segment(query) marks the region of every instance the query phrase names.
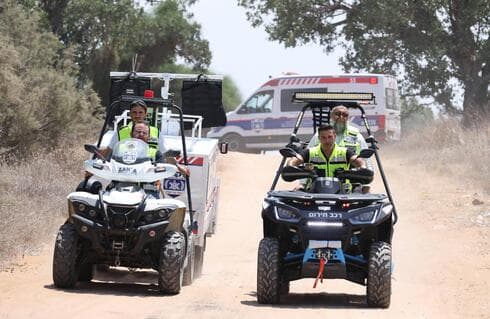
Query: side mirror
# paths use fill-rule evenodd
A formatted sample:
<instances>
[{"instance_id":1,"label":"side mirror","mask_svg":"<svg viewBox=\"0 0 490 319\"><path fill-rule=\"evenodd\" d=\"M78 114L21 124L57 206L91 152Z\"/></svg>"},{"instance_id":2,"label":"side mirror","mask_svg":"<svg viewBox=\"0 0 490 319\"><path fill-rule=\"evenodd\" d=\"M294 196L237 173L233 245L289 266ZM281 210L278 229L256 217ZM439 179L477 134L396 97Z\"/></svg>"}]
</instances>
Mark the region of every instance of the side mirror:
<instances>
[{"instance_id":1,"label":"side mirror","mask_svg":"<svg viewBox=\"0 0 490 319\"><path fill-rule=\"evenodd\" d=\"M95 154L99 151L98 149L95 145L91 144L84 144L84 148L87 152Z\"/></svg>"},{"instance_id":2,"label":"side mirror","mask_svg":"<svg viewBox=\"0 0 490 319\"><path fill-rule=\"evenodd\" d=\"M282 156L288 158L293 157L297 157L298 153L296 151L289 147L286 147L279 150L279 151Z\"/></svg>"},{"instance_id":3,"label":"side mirror","mask_svg":"<svg viewBox=\"0 0 490 319\"><path fill-rule=\"evenodd\" d=\"M374 154L375 150L371 149L367 148L369 149L362 149L360 152L359 157L364 158L369 158Z\"/></svg>"},{"instance_id":4,"label":"side mirror","mask_svg":"<svg viewBox=\"0 0 490 319\"><path fill-rule=\"evenodd\" d=\"M175 150L169 149L171 150L167 150L164 155L165 159L167 157L176 157L180 155L181 153L181 151L179 150Z\"/></svg>"},{"instance_id":5,"label":"side mirror","mask_svg":"<svg viewBox=\"0 0 490 319\"><path fill-rule=\"evenodd\" d=\"M219 143L219 147L221 155L222 154L227 154L228 152L228 143L226 142L221 142L223 143Z\"/></svg>"}]
</instances>

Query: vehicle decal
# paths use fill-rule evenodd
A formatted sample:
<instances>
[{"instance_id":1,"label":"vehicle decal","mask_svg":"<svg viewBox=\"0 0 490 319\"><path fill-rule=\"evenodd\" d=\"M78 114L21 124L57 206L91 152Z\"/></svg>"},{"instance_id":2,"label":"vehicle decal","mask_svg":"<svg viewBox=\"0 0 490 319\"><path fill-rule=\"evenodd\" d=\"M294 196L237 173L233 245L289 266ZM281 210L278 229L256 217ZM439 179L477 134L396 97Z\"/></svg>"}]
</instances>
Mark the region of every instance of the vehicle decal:
<instances>
[{"instance_id":1,"label":"vehicle decal","mask_svg":"<svg viewBox=\"0 0 490 319\"><path fill-rule=\"evenodd\" d=\"M191 156L186 158L188 162L187 165L194 166L203 166L204 162L204 158L203 157ZM179 156L175 159L177 159L179 164L184 164L184 158L181 156Z\"/></svg>"},{"instance_id":2,"label":"vehicle decal","mask_svg":"<svg viewBox=\"0 0 490 319\"><path fill-rule=\"evenodd\" d=\"M177 197L183 194L185 190L186 185L186 181L185 179L181 174L177 172L173 177L164 179L163 184L163 188L165 192L165 194L171 197Z\"/></svg>"},{"instance_id":3,"label":"vehicle decal","mask_svg":"<svg viewBox=\"0 0 490 319\"><path fill-rule=\"evenodd\" d=\"M262 85L262 87L270 86L275 87L273 86L290 85L288 86L311 84L338 84L345 83L368 84L374 85L378 84L378 77L374 76L355 76L333 77L295 77L274 79L270 80Z\"/></svg>"}]
</instances>

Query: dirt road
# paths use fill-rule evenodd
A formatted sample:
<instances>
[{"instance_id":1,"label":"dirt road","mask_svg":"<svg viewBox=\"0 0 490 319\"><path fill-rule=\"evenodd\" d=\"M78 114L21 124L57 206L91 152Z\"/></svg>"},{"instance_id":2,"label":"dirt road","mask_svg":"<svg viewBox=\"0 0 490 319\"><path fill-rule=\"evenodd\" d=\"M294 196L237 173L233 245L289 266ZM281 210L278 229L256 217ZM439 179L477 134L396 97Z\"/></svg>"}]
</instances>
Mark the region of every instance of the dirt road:
<instances>
[{"instance_id":1,"label":"dirt road","mask_svg":"<svg viewBox=\"0 0 490 319\"><path fill-rule=\"evenodd\" d=\"M228 154L220 158L219 172L222 182L217 234L209 239L205 256L203 276L174 296L162 296L158 294L155 273L139 271L132 273L114 268L105 276L97 275L94 282L81 285L75 290L61 290L54 288L51 277L52 243L47 244L45 251L38 256L27 256L8 271L0 273L0 318L139 318L298 318L490 318L490 258L489 251L490 199L469 186L459 186L457 181L425 171L419 167L414 167L402 158L388 152L384 157L384 165L390 180L400 217L395 229L393 248L394 259L393 290L391 308L384 310L366 308L365 288L345 281L325 281L313 290L313 278L291 283L291 294L278 306L259 305L256 301L256 266L257 246L262 234L260 211L263 196L269 188L280 157L271 155Z\"/></svg>"}]
</instances>

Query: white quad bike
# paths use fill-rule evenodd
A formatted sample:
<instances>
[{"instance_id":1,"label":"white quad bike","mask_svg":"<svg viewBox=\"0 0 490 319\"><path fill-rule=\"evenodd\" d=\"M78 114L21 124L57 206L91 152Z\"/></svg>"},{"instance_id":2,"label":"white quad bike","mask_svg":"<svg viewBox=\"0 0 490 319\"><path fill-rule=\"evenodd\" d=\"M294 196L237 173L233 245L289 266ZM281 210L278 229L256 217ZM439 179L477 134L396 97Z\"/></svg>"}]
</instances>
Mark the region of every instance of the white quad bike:
<instances>
[{"instance_id":1,"label":"white quad bike","mask_svg":"<svg viewBox=\"0 0 490 319\"><path fill-rule=\"evenodd\" d=\"M148 157L148 145L141 140L129 139L118 143L115 147L111 160L105 160L94 145L86 145L85 149L92 153L99 154L99 158L85 161L85 169L101 182L92 185L93 192L77 191L68 195L68 219L60 228L56 239L53 263L53 278L55 286L62 288L72 288L80 281L91 281L95 265L116 266L123 266L131 268L151 268L158 271L158 284L160 292L173 294L180 293L182 285L191 284L193 268L190 262L193 242L190 216L185 204L179 200L171 198L161 198L160 181L175 174L178 168L173 164L155 163Z\"/></svg>"}]
</instances>

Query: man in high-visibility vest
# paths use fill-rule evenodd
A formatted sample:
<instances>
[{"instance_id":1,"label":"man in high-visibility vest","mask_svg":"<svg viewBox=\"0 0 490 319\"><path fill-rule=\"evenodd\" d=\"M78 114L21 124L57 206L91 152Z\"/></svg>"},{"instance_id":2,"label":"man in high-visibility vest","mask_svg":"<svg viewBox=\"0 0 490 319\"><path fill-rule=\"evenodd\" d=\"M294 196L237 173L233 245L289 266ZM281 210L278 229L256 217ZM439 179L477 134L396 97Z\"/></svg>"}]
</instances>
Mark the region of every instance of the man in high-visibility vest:
<instances>
[{"instance_id":1,"label":"man in high-visibility vest","mask_svg":"<svg viewBox=\"0 0 490 319\"><path fill-rule=\"evenodd\" d=\"M164 159L164 154L159 151L158 149L149 147L149 156L153 161L158 162L167 162L176 165L180 173L189 176L190 172L188 168L184 166L179 164L175 158L168 157ZM139 139L147 143L150 139L151 129L145 122L140 122L142 123L137 123L132 126L130 134L131 138Z\"/></svg>"},{"instance_id":2,"label":"man in high-visibility vest","mask_svg":"<svg viewBox=\"0 0 490 319\"><path fill-rule=\"evenodd\" d=\"M336 143L353 151L355 154L359 154L361 149L365 149L368 148L367 144L363 136L360 132L359 129L349 124L349 112L348 108L342 105L340 105L333 108L331 112L330 124L334 127L336 134ZM309 142L308 147L319 145L318 134L315 134ZM371 159L367 159L366 164L367 168L374 171ZM370 189L370 185L367 184L362 186L362 192L367 193Z\"/></svg>"},{"instance_id":3,"label":"man in high-visibility vest","mask_svg":"<svg viewBox=\"0 0 490 319\"><path fill-rule=\"evenodd\" d=\"M298 157L300 158L293 158L289 161L289 165L296 166L303 163L308 163L313 164L313 166L319 175L323 177L334 177L334 173L336 169L348 169L352 166L362 168L366 168L366 164L363 159L359 158L352 150L342 146L339 146L336 142L336 133L334 127L330 125L326 125L318 128L318 133L320 144L311 148L306 148Z\"/></svg>"},{"instance_id":4,"label":"man in high-visibility vest","mask_svg":"<svg viewBox=\"0 0 490 319\"><path fill-rule=\"evenodd\" d=\"M131 122L124 126L120 128L117 133L114 133L108 145L100 152L106 157L112 150L117 142L121 141L128 138L131 138L131 133L134 123L140 123L144 122L147 115L147 107L146 103L142 100L134 100L130 105L130 109L129 114L131 118ZM147 142L150 147L158 150L163 153L165 152L165 148L163 138L160 133L158 128L153 126L149 126L150 134Z\"/></svg>"}]
</instances>

